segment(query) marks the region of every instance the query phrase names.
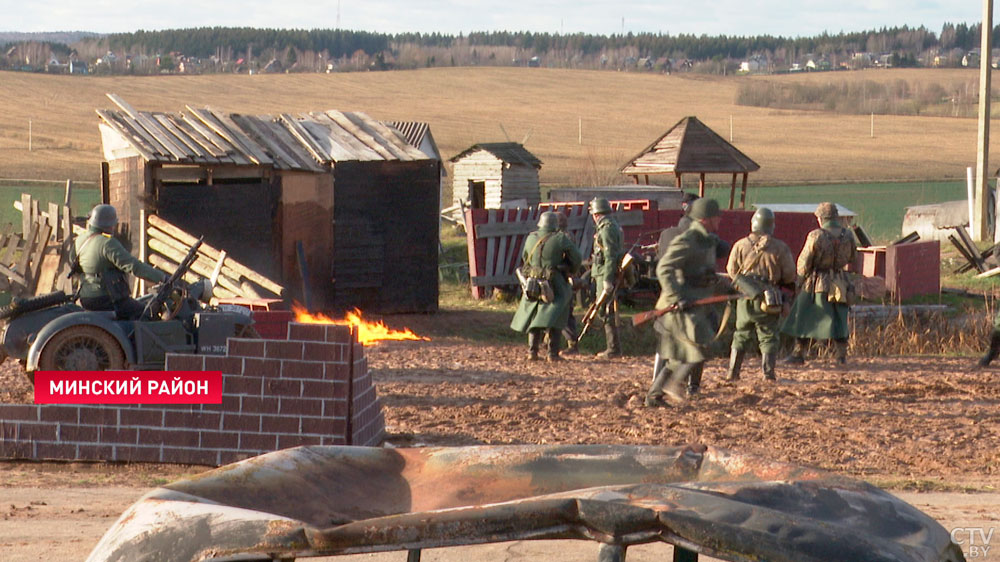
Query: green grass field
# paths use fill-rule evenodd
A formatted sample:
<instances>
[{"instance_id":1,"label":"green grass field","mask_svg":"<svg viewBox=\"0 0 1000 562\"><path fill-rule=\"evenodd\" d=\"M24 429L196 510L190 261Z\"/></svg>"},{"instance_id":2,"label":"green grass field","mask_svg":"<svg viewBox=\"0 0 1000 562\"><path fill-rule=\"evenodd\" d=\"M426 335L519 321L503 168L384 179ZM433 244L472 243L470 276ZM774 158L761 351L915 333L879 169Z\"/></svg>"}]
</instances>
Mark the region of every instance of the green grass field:
<instances>
[{"instance_id":1,"label":"green grass field","mask_svg":"<svg viewBox=\"0 0 1000 562\"><path fill-rule=\"evenodd\" d=\"M65 182L38 182L24 183L8 182L0 180L0 224L13 223L16 231L20 233L22 213L14 208L14 203L21 200L21 193L28 193L38 200L42 210L46 209L49 202L54 202L60 204L64 201L65 189ZM91 208L100 202L100 191L93 187L82 187L74 184L71 207L74 216L86 216Z\"/></svg>"},{"instance_id":2,"label":"green grass field","mask_svg":"<svg viewBox=\"0 0 1000 562\"><path fill-rule=\"evenodd\" d=\"M909 182L905 183L859 183L749 188L747 195L747 207L756 204L779 203L818 203L824 201L833 201L857 213L856 224L860 224L876 243L885 243L901 237L902 220L907 206L930 204L966 198L966 187L964 182ZM729 196L729 187L708 187L707 195L714 198L724 207L728 206Z\"/></svg>"}]
</instances>

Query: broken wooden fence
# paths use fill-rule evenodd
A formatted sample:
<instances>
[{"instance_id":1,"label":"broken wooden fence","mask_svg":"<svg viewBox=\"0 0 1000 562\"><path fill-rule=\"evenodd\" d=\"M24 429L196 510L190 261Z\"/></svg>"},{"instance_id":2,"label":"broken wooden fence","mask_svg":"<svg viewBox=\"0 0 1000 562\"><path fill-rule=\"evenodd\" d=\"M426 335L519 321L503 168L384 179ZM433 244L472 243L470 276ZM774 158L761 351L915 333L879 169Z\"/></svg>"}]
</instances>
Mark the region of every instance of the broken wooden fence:
<instances>
[{"instance_id":1,"label":"broken wooden fence","mask_svg":"<svg viewBox=\"0 0 1000 562\"><path fill-rule=\"evenodd\" d=\"M22 194L21 200L15 203L15 208L22 212L21 233L14 232L13 224L6 224L0 232L0 271L6 279L0 280L0 284L15 297L27 297L44 294L59 290L72 292L72 282L67 276L69 271L68 250L73 238L73 226L69 204L48 203L46 210L42 210L39 201L26 194ZM67 184L67 194L71 184Z\"/></svg>"}]
</instances>

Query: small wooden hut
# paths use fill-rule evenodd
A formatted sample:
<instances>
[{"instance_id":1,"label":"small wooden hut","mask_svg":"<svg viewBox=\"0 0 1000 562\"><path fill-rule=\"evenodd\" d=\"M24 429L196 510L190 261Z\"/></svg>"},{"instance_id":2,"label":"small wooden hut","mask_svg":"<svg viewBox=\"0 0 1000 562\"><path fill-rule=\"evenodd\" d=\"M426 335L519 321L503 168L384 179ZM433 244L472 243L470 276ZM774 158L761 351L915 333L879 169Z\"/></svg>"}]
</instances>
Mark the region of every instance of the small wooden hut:
<instances>
[{"instance_id":1,"label":"small wooden hut","mask_svg":"<svg viewBox=\"0 0 1000 562\"><path fill-rule=\"evenodd\" d=\"M681 187L683 173L699 173L699 196L705 196L705 174L732 174L732 180L729 208L734 208L735 191L738 177L742 176L740 208L745 208L746 191L749 173L760 169L759 165L695 117L691 116L682 119L664 134L641 152L620 169L621 174L632 176L636 184L640 183L640 176L644 177L644 183L648 185L650 174L675 174L677 188Z\"/></svg>"},{"instance_id":2,"label":"small wooden hut","mask_svg":"<svg viewBox=\"0 0 1000 562\"><path fill-rule=\"evenodd\" d=\"M542 162L518 143L478 143L450 159L453 164L453 200L454 204L476 209L501 207L512 202L522 203L526 206L537 205L540 201L539 172Z\"/></svg>"},{"instance_id":3,"label":"small wooden hut","mask_svg":"<svg viewBox=\"0 0 1000 562\"><path fill-rule=\"evenodd\" d=\"M437 269L440 160L429 157L407 142L400 132L361 113L328 112L250 116L189 107L185 114L137 111L116 96L110 96L119 110L98 110L106 165L104 200L118 207L121 220L129 226L134 247L142 249L143 215L155 214L228 253L235 259L282 283L294 298L315 310L341 310L355 307L374 312L424 312L437 310L438 286Z\"/></svg>"}]
</instances>

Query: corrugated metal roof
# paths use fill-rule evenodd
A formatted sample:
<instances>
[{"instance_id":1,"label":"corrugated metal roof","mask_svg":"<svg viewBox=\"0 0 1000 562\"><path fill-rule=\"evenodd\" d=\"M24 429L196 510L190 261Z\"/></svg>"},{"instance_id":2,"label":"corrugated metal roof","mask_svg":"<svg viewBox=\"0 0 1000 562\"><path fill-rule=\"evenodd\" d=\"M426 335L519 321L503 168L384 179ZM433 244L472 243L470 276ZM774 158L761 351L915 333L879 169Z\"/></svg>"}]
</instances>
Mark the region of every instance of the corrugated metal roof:
<instances>
[{"instance_id":1,"label":"corrugated metal roof","mask_svg":"<svg viewBox=\"0 0 1000 562\"><path fill-rule=\"evenodd\" d=\"M146 160L159 163L271 165L276 168L322 172L332 163L350 161L396 160L406 161L427 160L428 156L410 144L400 132L360 112L340 112L334 110L304 114L258 115L225 114L208 108L200 109L187 106L187 114L137 111L118 96L107 95L121 110L96 110L104 124L118 133Z\"/></svg>"},{"instance_id":2,"label":"corrugated metal roof","mask_svg":"<svg viewBox=\"0 0 1000 562\"><path fill-rule=\"evenodd\" d=\"M541 167L542 162L530 152L526 150L522 144L511 142L503 143L481 143L474 145L457 155L451 158L450 161L454 162L466 155L478 150L485 150L504 162L527 165L537 168Z\"/></svg>"},{"instance_id":3,"label":"corrugated metal roof","mask_svg":"<svg viewBox=\"0 0 1000 562\"><path fill-rule=\"evenodd\" d=\"M691 116L681 120L663 135L621 168L620 172L627 175L637 175L675 173L742 173L760 170L760 166L716 133L695 117Z\"/></svg>"},{"instance_id":4,"label":"corrugated metal roof","mask_svg":"<svg viewBox=\"0 0 1000 562\"><path fill-rule=\"evenodd\" d=\"M383 121L384 124L394 127L407 139L409 143L415 147L420 147L429 129L428 123L418 122L390 121Z\"/></svg>"}]
</instances>

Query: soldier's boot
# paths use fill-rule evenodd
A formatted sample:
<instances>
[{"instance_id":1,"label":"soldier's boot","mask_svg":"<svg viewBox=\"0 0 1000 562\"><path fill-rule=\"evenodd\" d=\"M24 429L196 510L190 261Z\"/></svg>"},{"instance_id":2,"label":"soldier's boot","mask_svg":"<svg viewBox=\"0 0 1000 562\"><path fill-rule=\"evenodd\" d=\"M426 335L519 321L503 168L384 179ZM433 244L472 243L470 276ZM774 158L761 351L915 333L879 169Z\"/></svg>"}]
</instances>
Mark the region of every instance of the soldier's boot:
<instances>
[{"instance_id":1,"label":"soldier's boot","mask_svg":"<svg viewBox=\"0 0 1000 562\"><path fill-rule=\"evenodd\" d=\"M681 365L671 373L664 387L664 394L670 400L677 403L681 403L687 400L684 391L685 383L689 380L693 371L697 364L691 363L686 363Z\"/></svg>"},{"instance_id":2,"label":"soldier's boot","mask_svg":"<svg viewBox=\"0 0 1000 562\"><path fill-rule=\"evenodd\" d=\"M695 366L690 371L687 378L687 395L689 398L698 394L699 394L702 377L704 362L692 364Z\"/></svg>"},{"instance_id":3,"label":"soldier's boot","mask_svg":"<svg viewBox=\"0 0 1000 562\"><path fill-rule=\"evenodd\" d=\"M672 378L672 372L665 362L660 362L659 367L654 377L649 390L645 398L644 405L647 407L661 407L666 405L663 399L664 393L664 385Z\"/></svg>"},{"instance_id":4,"label":"soldier's boot","mask_svg":"<svg viewBox=\"0 0 1000 562\"><path fill-rule=\"evenodd\" d=\"M762 372L765 379L769 381L777 381L775 369L776 363L776 354L773 352L762 352Z\"/></svg>"},{"instance_id":5,"label":"soldier's boot","mask_svg":"<svg viewBox=\"0 0 1000 562\"><path fill-rule=\"evenodd\" d=\"M563 353L566 355L579 353L578 346L578 337L575 330L568 326L562 330L562 334L567 342L567 349Z\"/></svg>"},{"instance_id":6,"label":"soldier's boot","mask_svg":"<svg viewBox=\"0 0 1000 562\"><path fill-rule=\"evenodd\" d=\"M791 353L782 360L785 364L800 365L805 363L805 354L806 352L807 340L803 338L797 338Z\"/></svg>"},{"instance_id":7,"label":"soldier's boot","mask_svg":"<svg viewBox=\"0 0 1000 562\"><path fill-rule=\"evenodd\" d=\"M842 365L846 364L848 341L845 339L834 340L834 355L836 363Z\"/></svg>"},{"instance_id":8,"label":"soldier's boot","mask_svg":"<svg viewBox=\"0 0 1000 562\"><path fill-rule=\"evenodd\" d=\"M607 348L602 352L598 353L598 356L605 358L618 357L622 354L621 349L618 328L614 321L610 319L605 324L604 328L607 342Z\"/></svg>"},{"instance_id":9,"label":"soldier's boot","mask_svg":"<svg viewBox=\"0 0 1000 562\"><path fill-rule=\"evenodd\" d=\"M993 331L990 338L989 347L986 354L980 358L977 364L980 367L987 367L1000 353L1000 331Z\"/></svg>"},{"instance_id":10,"label":"soldier's boot","mask_svg":"<svg viewBox=\"0 0 1000 562\"><path fill-rule=\"evenodd\" d=\"M556 328L550 328L548 331L549 342L548 343L548 361L561 361L562 359L559 354L561 345L560 330Z\"/></svg>"},{"instance_id":11,"label":"soldier's boot","mask_svg":"<svg viewBox=\"0 0 1000 562\"><path fill-rule=\"evenodd\" d=\"M528 334L529 360L536 361L540 359L539 354L543 332L541 329L529 329Z\"/></svg>"},{"instance_id":12,"label":"soldier's boot","mask_svg":"<svg viewBox=\"0 0 1000 562\"><path fill-rule=\"evenodd\" d=\"M740 373L745 354L745 351L732 348L729 363L728 374L726 380L732 382L738 381L740 378Z\"/></svg>"}]
</instances>

